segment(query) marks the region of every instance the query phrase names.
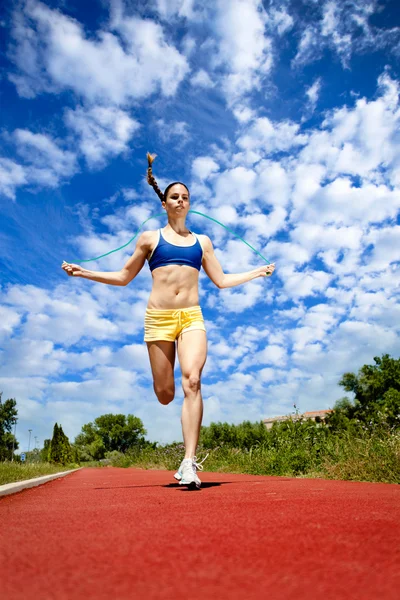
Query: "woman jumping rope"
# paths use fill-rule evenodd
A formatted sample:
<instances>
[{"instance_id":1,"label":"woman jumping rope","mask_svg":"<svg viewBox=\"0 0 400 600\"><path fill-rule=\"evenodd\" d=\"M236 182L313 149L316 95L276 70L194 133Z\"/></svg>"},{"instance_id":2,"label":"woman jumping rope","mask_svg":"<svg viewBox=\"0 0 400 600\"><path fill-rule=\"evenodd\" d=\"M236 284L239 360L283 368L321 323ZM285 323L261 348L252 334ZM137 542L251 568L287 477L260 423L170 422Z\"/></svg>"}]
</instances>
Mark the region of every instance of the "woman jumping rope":
<instances>
[{"instance_id":1,"label":"woman jumping rope","mask_svg":"<svg viewBox=\"0 0 400 600\"><path fill-rule=\"evenodd\" d=\"M156 231L144 231L139 237L133 254L119 272L98 272L87 270L78 265L63 262L62 267L69 276L80 277L107 284L125 286L137 276L147 259L152 276L153 284L145 314L144 329L153 378L154 391L160 403L167 406L174 399L175 391L174 369L176 349L182 374L182 385L184 396L181 419L185 451L185 456L175 476L181 485L200 488L201 482L196 472L203 466L197 461L196 454L203 414L203 402L201 392L201 377L207 355L207 336L198 294L199 273L202 266L209 279L220 289L237 286L257 278L271 276L275 269L275 264L266 265L240 274L225 274L215 255L213 245L209 237L205 235L197 235L187 228L185 222L190 206L190 193L186 185L180 182L170 183L163 193L158 186L152 172L153 155L147 154L148 162L147 180L157 194L168 217L168 225Z\"/></svg>"}]
</instances>

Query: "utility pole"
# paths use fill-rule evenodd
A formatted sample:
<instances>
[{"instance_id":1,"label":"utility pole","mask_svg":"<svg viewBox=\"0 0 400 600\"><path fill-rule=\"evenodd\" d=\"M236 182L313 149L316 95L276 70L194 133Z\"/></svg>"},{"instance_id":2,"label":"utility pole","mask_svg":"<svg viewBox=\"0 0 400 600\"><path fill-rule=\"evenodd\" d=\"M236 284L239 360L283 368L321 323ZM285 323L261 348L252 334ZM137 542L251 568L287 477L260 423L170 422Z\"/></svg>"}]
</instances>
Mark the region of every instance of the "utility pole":
<instances>
[{"instance_id":1,"label":"utility pole","mask_svg":"<svg viewBox=\"0 0 400 600\"><path fill-rule=\"evenodd\" d=\"M17 420L15 417L14 422L14 434L12 448L12 453L11 462L15 461L14 460L14 447L16 436L16 430Z\"/></svg>"},{"instance_id":2,"label":"utility pole","mask_svg":"<svg viewBox=\"0 0 400 600\"><path fill-rule=\"evenodd\" d=\"M28 454L30 449L30 445L31 435L32 429L27 430L29 431L29 435L28 450Z\"/></svg>"},{"instance_id":3,"label":"utility pole","mask_svg":"<svg viewBox=\"0 0 400 600\"><path fill-rule=\"evenodd\" d=\"M34 459L36 463L38 461L37 450L37 438L38 440L37 436L34 436L35 442L35 448Z\"/></svg>"}]
</instances>

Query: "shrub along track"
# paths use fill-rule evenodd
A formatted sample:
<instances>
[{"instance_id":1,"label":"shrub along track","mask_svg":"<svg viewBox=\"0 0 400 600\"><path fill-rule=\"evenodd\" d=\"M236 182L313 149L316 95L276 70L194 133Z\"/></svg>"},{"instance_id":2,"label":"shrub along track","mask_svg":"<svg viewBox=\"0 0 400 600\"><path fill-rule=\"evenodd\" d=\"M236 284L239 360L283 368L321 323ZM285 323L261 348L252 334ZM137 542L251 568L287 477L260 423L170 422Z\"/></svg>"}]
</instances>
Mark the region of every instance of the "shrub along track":
<instances>
[{"instance_id":1,"label":"shrub along track","mask_svg":"<svg viewBox=\"0 0 400 600\"><path fill-rule=\"evenodd\" d=\"M175 483L170 472L133 469L101 468L80 470L59 480L0 499L0 591L7 600L33 598L62 600L117 599L181 599L192 598L342 600L397 599L400 586L400 486L384 484L209 473L202 473L203 486L200 491L189 491Z\"/></svg>"}]
</instances>

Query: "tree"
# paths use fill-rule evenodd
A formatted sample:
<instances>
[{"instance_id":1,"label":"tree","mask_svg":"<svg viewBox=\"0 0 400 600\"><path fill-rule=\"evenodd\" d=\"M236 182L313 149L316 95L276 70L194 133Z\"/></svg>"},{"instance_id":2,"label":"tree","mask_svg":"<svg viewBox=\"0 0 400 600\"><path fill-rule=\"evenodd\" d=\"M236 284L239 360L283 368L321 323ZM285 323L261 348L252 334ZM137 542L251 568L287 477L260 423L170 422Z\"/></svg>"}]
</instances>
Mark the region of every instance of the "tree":
<instances>
[{"instance_id":1,"label":"tree","mask_svg":"<svg viewBox=\"0 0 400 600\"><path fill-rule=\"evenodd\" d=\"M56 422L53 429L53 435L50 443L49 450L49 461L59 463L61 459L61 454L59 437L58 430L58 425Z\"/></svg>"},{"instance_id":2,"label":"tree","mask_svg":"<svg viewBox=\"0 0 400 600\"><path fill-rule=\"evenodd\" d=\"M76 464L80 464L80 460L79 451L75 444L73 444L71 445L72 455L72 462Z\"/></svg>"},{"instance_id":3,"label":"tree","mask_svg":"<svg viewBox=\"0 0 400 600\"><path fill-rule=\"evenodd\" d=\"M61 425L59 426L55 423L53 431L53 436L50 443L49 448L48 458L50 462L62 464L67 464L72 461L72 451L68 437L64 433Z\"/></svg>"},{"instance_id":4,"label":"tree","mask_svg":"<svg viewBox=\"0 0 400 600\"><path fill-rule=\"evenodd\" d=\"M72 449L68 438L63 431L61 424L59 427L59 435L61 443L61 459L62 464L67 464L72 462L73 456Z\"/></svg>"},{"instance_id":5,"label":"tree","mask_svg":"<svg viewBox=\"0 0 400 600\"><path fill-rule=\"evenodd\" d=\"M381 357L374 357L375 365L364 365L359 371L357 375L350 372L345 373L339 383L346 391L354 393L354 402L343 398L340 405L335 406L335 411L341 412L341 414L351 420L356 420L368 425L380 423L386 424L392 428L400 427L400 359L395 359L386 354Z\"/></svg>"},{"instance_id":6,"label":"tree","mask_svg":"<svg viewBox=\"0 0 400 600\"><path fill-rule=\"evenodd\" d=\"M41 461L46 462L50 461L50 456L49 456L51 441L51 439L45 439L44 442L44 446L40 453L41 455Z\"/></svg>"},{"instance_id":7,"label":"tree","mask_svg":"<svg viewBox=\"0 0 400 600\"><path fill-rule=\"evenodd\" d=\"M104 445L103 441L96 429L94 423L89 423L82 426L82 432L76 436L74 444L79 453L80 459L84 461L95 460L99 460L104 457L106 451Z\"/></svg>"},{"instance_id":8,"label":"tree","mask_svg":"<svg viewBox=\"0 0 400 600\"><path fill-rule=\"evenodd\" d=\"M203 446L207 448L215 448L216 446L225 445L233 447L247 449L266 440L268 437L267 429L262 421L254 423L249 421L245 421L237 425L219 422L217 423L212 422L209 426L202 426L200 439Z\"/></svg>"},{"instance_id":9,"label":"tree","mask_svg":"<svg viewBox=\"0 0 400 600\"><path fill-rule=\"evenodd\" d=\"M7 399L3 404L2 399L2 392L0 392L0 460L10 460L12 457L12 449L18 449L18 443L11 432L17 416L18 412L16 408L16 399Z\"/></svg>"},{"instance_id":10,"label":"tree","mask_svg":"<svg viewBox=\"0 0 400 600\"><path fill-rule=\"evenodd\" d=\"M147 433L143 426L141 419L132 415L114 414L109 413L96 418L93 422L83 425L81 433L75 439L75 445L78 449L82 460L99 460L104 458L106 452L116 450L120 452L125 452L131 447L146 444L144 437Z\"/></svg>"},{"instance_id":11,"label":"tree","mask_svg":"<svg viewBox=\"0 0 400 600\"><path fill-rule=\"evenodd\" d=\"M325 422L329 429L333 431L344 431L354 429L354 425L358 425L354 418L351 417L351 413L353 409L353 404L351 400L347 397L343 397L335 403L333 411L325 417Z\"/></svg>"}]
</instances>

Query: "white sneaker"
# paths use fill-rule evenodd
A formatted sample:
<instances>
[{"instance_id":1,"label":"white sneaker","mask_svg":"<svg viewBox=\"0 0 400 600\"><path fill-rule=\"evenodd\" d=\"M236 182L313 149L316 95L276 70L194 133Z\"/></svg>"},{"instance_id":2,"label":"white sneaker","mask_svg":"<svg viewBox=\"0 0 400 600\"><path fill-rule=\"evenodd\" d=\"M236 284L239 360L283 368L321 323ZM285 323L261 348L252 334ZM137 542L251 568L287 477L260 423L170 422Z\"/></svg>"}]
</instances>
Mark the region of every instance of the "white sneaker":
<instances>
[{"instance_id":1,"label":"white sneaker","mask_svg":"<svg viewBox=\"0 0 400 600\"><path fill-rule=\"evenodd\" d=\"M182 479L182 472L183 464L184 460L183 459L179 467L177 472L174 474L174 478L179 481Z\"/></svg>"},{"instance_id":2,"label":"white sneaker","mask_svg":"<svg viewBox=\"0 0 400 600\"><path fill-rule=\"evenodd\" d=\"M174 478L179 481L182 479L182 474L183 464L185 460L191 460L189 459L183 459L177 471L174 475ZM199 470L203 470L203 468L202 463L205 461L209 454L207 454L205 458L200 462L198 463L197 461L197 457L194 457L195 462L197 467Z\"/></svg>"},{"instance_id":3,"label":"white sneaker","mask_svg":"<svg viewBox=\"0 0 400 600\"><path fill-rule=\"evenodd\" d=\"M190 487L196 487L198 490L201 486L201 481L197 474L197 470L203 470L203 466L202 464L208 456L208 453L205 458L201 462L197 462L197 457L193 457L193 459L183 459L177 473L173 476L179 481L180 485L186 485Z\"/></svg>"}]
</instances>

